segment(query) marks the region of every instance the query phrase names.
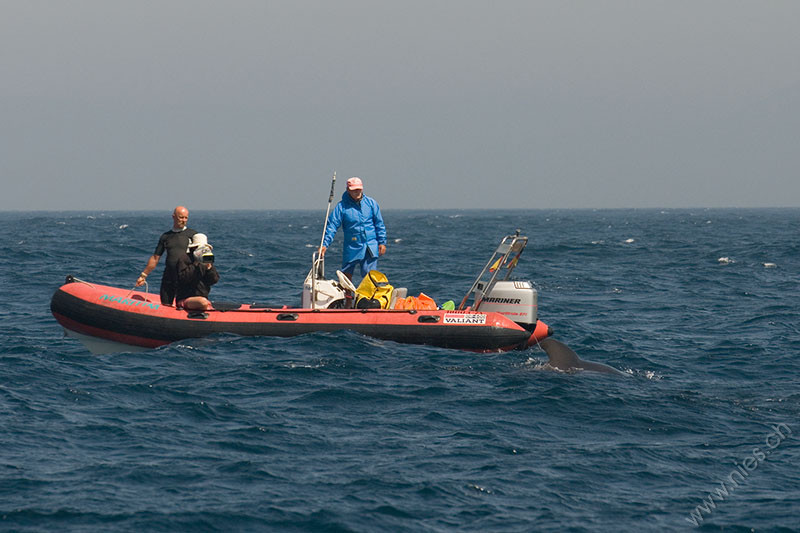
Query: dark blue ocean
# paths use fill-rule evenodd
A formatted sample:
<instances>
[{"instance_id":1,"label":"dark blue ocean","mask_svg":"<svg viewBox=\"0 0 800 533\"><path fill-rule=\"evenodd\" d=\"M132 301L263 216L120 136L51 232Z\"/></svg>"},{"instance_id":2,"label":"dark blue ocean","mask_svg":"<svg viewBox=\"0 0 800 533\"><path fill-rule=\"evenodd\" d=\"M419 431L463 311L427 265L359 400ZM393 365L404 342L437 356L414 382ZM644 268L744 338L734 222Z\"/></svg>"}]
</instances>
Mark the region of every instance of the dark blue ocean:
<instances>
[{"instance_id":1,"label":"dark blue ocean","mask_svg":"<svg viewBox=\"0 0 800 533\"><path fill-rule=\"evenodd\" d=\"M51 296L69 273L88 281L130 288L171 220L169 212L0 212L0 289L0 531L287 531L291 532L592 531L799 531L800 515L800 209L686 210L384 211L390 246L379 267L394 285L430 295L438 302L461 299L503 236L519 229L531 239L514 276L532 280L539 292L539 317L583 358L615 366L627 375L552 371L542 350L482 354L380 341L344 331L289 338L246 338L228 335L186 341L145 352L92 356L77 340L67 338L48 310ZM192 212L189 226L210 236L222 280L211 292L215 300L299 304L301 286L321 234L324 212ZM327 274L339 267L340 235L328 256ZM151 278L150 292L156 292L163 262Z\"/></svg>"}]
</instances>

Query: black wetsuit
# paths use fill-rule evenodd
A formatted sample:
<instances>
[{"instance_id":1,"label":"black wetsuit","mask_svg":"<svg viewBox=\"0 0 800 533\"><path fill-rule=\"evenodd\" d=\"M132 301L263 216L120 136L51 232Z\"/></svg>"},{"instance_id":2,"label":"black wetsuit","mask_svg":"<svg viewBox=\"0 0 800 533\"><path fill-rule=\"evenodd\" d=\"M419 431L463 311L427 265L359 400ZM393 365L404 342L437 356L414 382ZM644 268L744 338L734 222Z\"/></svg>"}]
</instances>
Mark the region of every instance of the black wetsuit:
<instances>
[{"instance_id":1,"label":"black wetsuit","mask_svg":"<svg viewBox=\"0 0 800 533\"><path fill-rule=\"evenodd\" d=\"M177 284L176 303L190 297L197 296L208 297L211 286L219 281L219 275L213 264L209 270L201 263L195 260L192 255L185 253L178 257L177 268L178 281Z\"/></svg>"},{"instance_id":2,"label":"black wetsuit","mask_svg":"<svg viewBox=\"0 0 800 533\"><path fill-rule=\"evenodd\" d=\"M177 264L180 257L185 255L191 239L198 232L188 228L181 231L175 231L171 230L162 234L153 255L162 256L166 250L165 266L161 281L160 294L162 304L167 305L173 305L177 289Z\"/></svg>"}]
</instances>

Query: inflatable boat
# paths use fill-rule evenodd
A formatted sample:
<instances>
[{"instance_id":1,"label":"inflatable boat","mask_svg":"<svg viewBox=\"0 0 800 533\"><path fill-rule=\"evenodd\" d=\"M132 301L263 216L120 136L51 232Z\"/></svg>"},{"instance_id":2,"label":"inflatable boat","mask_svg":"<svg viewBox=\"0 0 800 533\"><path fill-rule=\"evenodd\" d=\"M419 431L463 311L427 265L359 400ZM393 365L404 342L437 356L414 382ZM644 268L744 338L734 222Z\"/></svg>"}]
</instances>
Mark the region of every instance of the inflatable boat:
<instances>
[{"instance_id":1,"label":"inflatable boat","mask_svg":"<svg viewBox=\"0 0 800 533\"><path fill-rule=\"evenodd\" d=\"M537 293L529 281L512 281L508 278L528 240L518 233L503 240L457 309L396 309L396 301L406 296L406 288L395 289L387 309L347 309L349 297L355 289L346 277L337 271L338 280L325 280L323 259L312 255L312 268L305 280L301 305L296 307L211 302L214 308L204 311L193 311L162 304L158 295L87 282L70 275L51 298L51 311L68 336L78 338L95 354L154 348L181 340L225 333L247 336L274 336L287 337L322 331L350 330L368 336L391 341L483 352L523 349L536 344L551 334L550 328L537 318ZM505 279L498 279L501 270L506 270Z\"/></svg>"}]
</instances>

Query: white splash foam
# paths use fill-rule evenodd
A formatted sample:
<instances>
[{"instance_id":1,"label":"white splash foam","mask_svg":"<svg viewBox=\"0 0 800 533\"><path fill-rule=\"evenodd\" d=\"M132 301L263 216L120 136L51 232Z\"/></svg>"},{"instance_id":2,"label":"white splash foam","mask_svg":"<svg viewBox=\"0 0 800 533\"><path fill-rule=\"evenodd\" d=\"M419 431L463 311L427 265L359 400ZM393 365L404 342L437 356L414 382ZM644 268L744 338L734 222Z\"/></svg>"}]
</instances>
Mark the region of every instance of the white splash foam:
<instances>
[{"instance_id":1,"label":"white splash foam","mask_svg":"<svg viewBox=\"0 0 800 533\"><path fill-rule=\"evenodd\" d=\"M553 371L559 373L568 373L568 372L558 368L551 366L547 360L543 360L532 357L529 357L522 365L529 368L534 371Z\"/></svg>"},{"instance_id":2,"label":"white splash foam","mask_svg":"<svg viewBox=\"0 0 800 533\"><path fill-rule=\"evenodd\" d=\"M479 492L488 494L492 494L493 492L492 490L475 484L469 484L468 487Z\"/></svg>"}]
</instances>

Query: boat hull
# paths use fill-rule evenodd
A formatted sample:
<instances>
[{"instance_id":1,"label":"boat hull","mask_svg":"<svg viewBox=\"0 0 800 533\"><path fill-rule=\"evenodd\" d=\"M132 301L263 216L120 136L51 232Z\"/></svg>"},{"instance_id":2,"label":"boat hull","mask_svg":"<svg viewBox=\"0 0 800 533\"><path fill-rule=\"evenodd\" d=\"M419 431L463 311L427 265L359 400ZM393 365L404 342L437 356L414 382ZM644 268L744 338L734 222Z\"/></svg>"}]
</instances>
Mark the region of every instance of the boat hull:
<instances>
[{"instance_id":1,"label":"boat hull","mask_svg":"<svg viewBox=\"0 0 800 533\"><path fill-rule=\"evenodd\" d=\"M406 310L307 309L280 307L259 307L251 305L227 306L202 313L183 310L160 304L159 296L75 280L60 287L51 298L51 311L58 322L69 332L132 347L153 348L183 339L204 337L212 334L227 333L245 336L271 336L288 337L322 331L351 330L371 337L403 343L420 344L475 351L500 351L526 347L548 336L549 328L540 322L533 334L499 313L437 310L426 311Z\"/></svg>"}]
</instances>

